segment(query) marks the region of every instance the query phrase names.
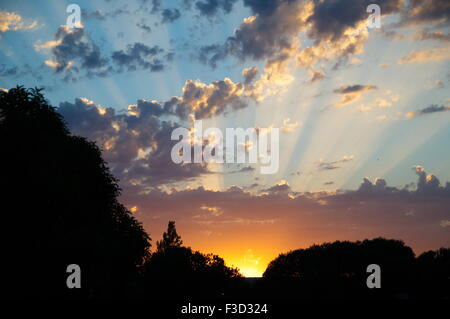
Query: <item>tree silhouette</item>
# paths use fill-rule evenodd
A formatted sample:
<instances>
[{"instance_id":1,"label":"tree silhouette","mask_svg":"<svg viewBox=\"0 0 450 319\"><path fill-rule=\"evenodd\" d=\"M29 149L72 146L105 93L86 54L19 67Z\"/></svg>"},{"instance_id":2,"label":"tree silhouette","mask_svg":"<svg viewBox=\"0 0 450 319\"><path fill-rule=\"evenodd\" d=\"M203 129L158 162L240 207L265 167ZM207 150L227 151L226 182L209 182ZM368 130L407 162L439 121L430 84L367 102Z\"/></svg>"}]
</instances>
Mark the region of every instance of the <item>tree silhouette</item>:
<instances>
[{"instance_id":1,"label":"tree silhouette","mask_svg":"<svg viewBox=\"0 0 450 319\"><path fill-rule=\"evenodd\" d=\"M181 247L182 243L181 236L179 236L176 230L175 223L175 221L169 221L168 226L167 232L163 232L163 238L161 241L157 241L157 250L158 252L162 252L168 248L171 247Z\"/></svg>"},{"instance_id":2,"label":"tree silhouette","mask_svg":"<svg viewBox=\"0 0 450 319\"><path fill-rule=\"evenodd\" d=\"M410 290L412 267L414 263L414 254L411 248L407 246L401 241L376 238L377 239L353 242L341 241L319 245L314 245L307 249L301 249L282 254L270 263L263 275L273 290L275 286L283 290L282 296L289 298L342 298L349 297L353 298L368 297L392 297L401 296ZM366 270L369 264L378 264L382 270L382 290L371 290L366 287L366 279L368 275Z\"/></svg>"},{"instance_id":3,"label":"tree silhouette","mask_svg":"<svg viewBox=\"0 0 450 319\"><path fill-rule=\"evenodd\" d=\"M416 264L417 280L415 286L416 296L422 298L440 298L445 297L449 300L450 296L450 248L441 248L436 251L427 251L418 256Z\"/></svg>"},{"instance_id":4,"label":"tree silhouette","mask_svg":"<svg viewBox=\"0 0 450 319\"><path fill-rule=\"evenodd\" d=\"M182 247L181 236L177 233L174 221L169 221L167 231L163 235L163 239L157 243L157 251L153 253L145 266L145 271L143 283L143 292L145 296L160 299L179 299L189 297L216 298L226 295L232 295L237 291L238 287L242 287L242 277L237 268L231 268L226 266L224 260L219 256L212 254L204 254L198 251L194 251L189 247Z\"/></svg>"},{"instance_id":5,"label":"tree silhouette","mask_svg":"<svg viewBox=\"0 0 450 319\"><path fill-rule=\"evenodd\" d=\"M120 192L116 179L111 175L96 145L81 137L71 135L60 115L49 104L39 90L18 87L5 92L0 92L0 139L3 172L0 184L2 191L2 215L4 227L10 230L5 241L6 249L2 253L6 271L6 290L12 296L67 297L90 297L127 296L136 284L142 265L149 256L150 238L128 210L116 200ZM68 289L66 285L66 267L70 264L78 264L81 268L81 289Z\"/></svg>"}]
</instances>

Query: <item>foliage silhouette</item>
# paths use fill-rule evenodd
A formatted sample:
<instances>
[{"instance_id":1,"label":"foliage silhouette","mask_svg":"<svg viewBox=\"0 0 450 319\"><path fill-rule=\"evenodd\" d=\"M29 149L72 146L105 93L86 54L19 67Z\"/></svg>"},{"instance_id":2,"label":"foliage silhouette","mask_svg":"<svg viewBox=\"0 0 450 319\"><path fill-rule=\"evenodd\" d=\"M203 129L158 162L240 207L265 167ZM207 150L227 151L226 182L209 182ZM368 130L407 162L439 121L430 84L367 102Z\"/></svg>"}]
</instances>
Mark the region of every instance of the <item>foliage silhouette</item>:
<instances>
[{"instance_id":1,"label":"foliage silhouette","mask_svg":"<svg viewBox=\"0 0 450 319\"><path fill-rule=\"evenodd\" d=\"M166 250L167 248L172 247L181 247L182 243L183 243L180 236L178 234L175 227L175 221L169 221L168 226L167 232L163 232L163 238L161 241L157 241L157 250L158 252L162 252Z\"/></svg>"},{"instance_id":2,"label":"foliage silhouette","mask_svg":"<svg viewBox=\"0 0 450 319\"><path fill-rule=\"evenodd\" d=\"M306 249L295 250L285 254L281 254L270 263L263 275L264 281L260 288L262 294L269 295L274 298L329 299L354 298L414 298L423 297L423 286L428 284L430 289L436 293L433 297L442 298L450 296L449 283L449 249L442 249L437 252L429 252L420 256L416 259L412 250L401 241L381 238L354 242L344 241L314 245ZM369 264L378 264L381 268L381 289L367 289L366 280L369 275L366 271ZM424 275L433 277L427 279L423 280ZM276 290L276 294L271 293Z\"/></svg>"},{"instance_id":3,"label":"foliage silhouette","mask_svg":"<svg viewBox=\"0 0 450 319\"><path fill-rule=\"evenodd\" d=\"M117 199L120 191L117 181L110 173L97 146L81 137L71 135L60 115L48 103L38 89L26 89L19 87L0 93L0 144L3 152L2 161L4 173L1 179L3 213L4 223L13 230L8 236L5 262L7 270L7 286L11 296L69 297L94 297L127 296L136 284L142 264L149 257L150 239L141 225ZM70 264L78 264L81 268L81 289L67 289L66 284L66 267Z\"/></svg>"},{"instance_id":4,"label":"foliage silhouette","mask_svg":"<svg viewBox=\"0 0 450 319\"><path fill-rule=\"evenodd\" d=\"M175 228L175 222L169 220L167 232L163 233L163 240L158 243L158 248L156 252L152 254L145 266L144 283L144 295L147 297L151 296L160 299L181 299L189 297L194 297L215 299L224 296L232 295L235 296L237 289L243 285L241 273L235 268L226 267L224 260L218 256L213 254L205 254L195 251L188 247L181 246L182 241Z\"/></svg>"}]
</instances>

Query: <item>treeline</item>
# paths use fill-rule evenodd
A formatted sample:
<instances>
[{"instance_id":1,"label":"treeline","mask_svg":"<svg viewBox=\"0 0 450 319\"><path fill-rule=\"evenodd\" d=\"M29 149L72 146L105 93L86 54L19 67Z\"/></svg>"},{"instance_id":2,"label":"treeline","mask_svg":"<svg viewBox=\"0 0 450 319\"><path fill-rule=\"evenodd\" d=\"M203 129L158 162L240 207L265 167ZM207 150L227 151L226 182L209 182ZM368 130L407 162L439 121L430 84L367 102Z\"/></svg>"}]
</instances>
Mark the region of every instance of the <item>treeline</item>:
<instances>
[{"instance_id":1,"label":"treeline","mask_svg":"<svg viewBox=\"0 0 450 319\"><path fill-rule=\"evenodd\" d=\"M362 242L334 242L282 254L270 263L262 279L251 283L242 277L238 269L228 267L218 255L200 253L184 246L173 222L169 222L168 228L152 252L151 239L142 226L117 199L120 194L118 182L111 174L96 145L81 137L72 135L61 117L38 90L18 87L7 91L0 91L0 141L3 174L0 179L4 242L2 263L4 267L4 289L10 297L73 298L128 298L171 299L204 298L217 300L223 298L269 299L286 298L420 298L424 297L449 298L450 258L449 249L427 252L416 258L412 250L400 241L382 239L366 240ZM368 289L366 283L367 275L366 266L374 263L381 267L381 289ZM77 264L81 270L81 288L69 289L67 285L67 265Z\"/></svg>"}]
</instances>

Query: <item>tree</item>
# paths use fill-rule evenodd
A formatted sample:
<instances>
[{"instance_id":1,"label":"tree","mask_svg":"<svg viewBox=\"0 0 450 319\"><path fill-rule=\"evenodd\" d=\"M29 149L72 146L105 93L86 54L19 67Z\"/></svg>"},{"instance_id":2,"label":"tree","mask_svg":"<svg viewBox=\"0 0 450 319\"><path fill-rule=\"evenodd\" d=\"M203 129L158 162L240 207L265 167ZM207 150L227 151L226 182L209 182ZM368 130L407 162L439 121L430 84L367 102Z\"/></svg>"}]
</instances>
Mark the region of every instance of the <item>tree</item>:
<instances>
[{"instance_id":1,"label":"tree","mask_svg":"<svg viewBox=\"0 0 450 319\"><path fill-rule=\"evenodd\" d=\"M284 296L290 297L321 298L333 298L378 296L382 294L391 297L408 292L411 284L412 267L414 263L414 254L411 248L405 245L402 241L379 238L355 242L343 241L314 245L306 249L299 249L282 255L271 261L263 275L272 290L280 289ZM381 268L382 290L373 290L367 289L366 282L367 274L366 269L369 264L378 264Z\"/></svg>"},{"instance_id":2,"label":"tree","mask_svg":"<svg viewBox=\"0 0 450 319\"><path fill-rule=\"evenodd\" d=\"M2 190L1 215L4 228L9 230L4 241L6 247L2 252L2 262L6 267L4 288L10 296L65 297L117 297L129 295L139 278L142 266L149 257L150 238L141 225L117 199L120 193L118 182L111 174L101 155L99 148L93 143L81 137L71 135L62 118L45 99L40 90L18 87L0 93L0 138L2 173L0 184ZM66 267L71 264L78 264L81 270L81 289L68 289L66 285Z\"/></svg>"},{"instance_id":3,"label":"tree","mask_svg":"<svg viewBox=\"0 0 450 319\"><path fill-rule=\"evenodd\" d=\"M219 256L212 254L204 254L198 251L194 251L189 247L183 247L181 237L176 230L174 221L169 221L167 232L164 232L162 240L157 242L157 251L153 253L145 266L145 271L142 290L145 297L149 297L159 299L179 299L187 297L217 298L229 294L234 295L238 289L242 287L242 277L238 269L226 266L224 260Z\"/></svg>"},{"instance_id":4,"label":"tree","mask_svg":"<svg viewBox=\"0 0 450 319\"><path fill-rule=\"evenodd\" d=\"M170 247L181 247L182 243L181 236L179 236L176 230L175 223L175 221L169 221L168 226L167 232L163 232L163 238L161 241L157 241L157 252L161 252L165 250Z\"/></svg>"}]
</instances>

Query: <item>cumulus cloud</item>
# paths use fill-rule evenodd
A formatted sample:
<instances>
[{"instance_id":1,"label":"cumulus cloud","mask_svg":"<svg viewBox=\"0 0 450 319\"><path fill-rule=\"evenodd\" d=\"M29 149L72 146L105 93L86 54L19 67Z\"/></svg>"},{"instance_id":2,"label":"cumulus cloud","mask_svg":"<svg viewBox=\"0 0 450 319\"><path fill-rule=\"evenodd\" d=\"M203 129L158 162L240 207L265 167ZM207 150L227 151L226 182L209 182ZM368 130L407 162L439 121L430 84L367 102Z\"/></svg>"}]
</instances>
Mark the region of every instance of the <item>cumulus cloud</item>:
<instances>
[{"instance_id":1,"label":"cumulus cloud","mask_svg":"<svg viewBox=\"0 0 450 319\"><path fill-rule=\"evenodd\" d=\"M18 13L4 11L0 11L0 39L2 34L8 31L12 31L27 30L35 29L38 25L37 21L26 22L21 15L17 14Z\"/></svg>"},{"instance_id":2,"label":"cumulus cloud","mask_svg":"<svg viewBox=\"0 0 450 319\"><path fill-rule=\"evenodd\" d=\"M292 191L287 183L283 181L273 186L256 193L252 193L236 186L220 191L209 190L202 187L166 192L156 189L144 194L131 193L123 198L129 206L139 205L140 209L139 217L147 228L164 230L168 219L174 219L181 225L189 226L189 231L195 233L205 230L206 225L212 232L211 241L215 238L214 234L221 233L220 240L232 241L233 237L242 232L244 238L251 237L262 232L266 234L265 238L257 237L259 242L266 240L273 243L273 236L279 237L281 233L292 241L299 240L306 244L334 239L366 238L370 236L400 237L416 249L421 250L440 245L448 239L448 229L446 221L450 220L450 185L436 187L436 179L429 178L426 192L420 181L417 189L411 190L389 186L384 179L378 179L373 182L365 178L360 187L354 191L316 192L304 192L300 193ZM193 217L200 214L204 216L193 219L203 222L192 224ZM214 216L213 212L220 212L219 216ZM227 228L231 223L234 228Z\"/></svg>"},{"instance_id":3,"label":"cumulus cloud","mask_svg":"<svg viewBox=\"0 0 450 319\"><path fill-rule=\"evenodd\" d=\"M164 61L171 61L171 54L164 54L165 50L155 45L151 47L142 43L136 42L127 46L124 50L113 51L110 57L105 56L91 38L87 36L83 27L75 28L69 28L64 25L58 28L53 40L43 43L36 43L34 46L37 51L49 49L53 58L45 61L44 64L53 69L57 73L64 74L64 80L69 80L76 81L81 75L105 77L112 72L116 72L142 70L147 70L151 72L156 72L164 70ZM81 74L82 69L86 72Z\"/></svg>"},{"instance_id":4,"label":"cumulus cloud","mask_svg":"<svg viewBox=\"0 0 450 319\"><path fill-rule=\"evenodd\" d=\"M338 103L334 105L336 106L343 106L352 103L356 101L366 92L378 89L378 87L373 85L362 85L356 84L358 85L352 85L342 86L338 88L333 91L334 93L342 95L341 101Z\"/></svg>"},{"instance_id":5,"label":"cumulus cloud","mask_svg":"<svg viewBox=\"0 0 450 319\"><path fill-rule=\"evenodd\" d=\"M367 15L366 8L370 1L353 0L349 1L287 1L261 1L245 0L244 5L250 8L253 15L245 19L233 35L229 37L225 43L205 46L201 49L200 59L214 68L218 61L222 60L231 55L243 60L251 59L256 60L266 60L268 65L285 63L290 58L295 58L298 65L309 68L322 59L326 60L335 58L346 60L350 55L362 53L364 44L368 35L366 23ZM398 12L401 8L402 0L392 0L390 1L379 1L384 15ZM313 45L302 49L299 37L301 35L305 35L314 41Z\"/></svg>"},{"instance_id":6,"label":"cumulus cloud","mask_svg":"<svg viewBox=\"0 0 450 319\"><path fill-rule=\"evenodd\" d=\"M100 49L96 44L92 42L90 38L85 35L84 28L69 28L64 25L58 28L53 40L42 44L36 44L35 47L37 50L46 49L51 49L52 56L52 60L47 60L45 64L54 69L56 73L65 73L65 80L75 80L77 75L81 69L85 69L91 74L103 75L109 71L107 66L108 60L102 56Z\"/></svg>"},{"instance_id":7,"label":"cumulus cloud","mask_svg":"<svg viewBox=\"0 0 450 319\"><path fill-rule=\"evenodd\" d=\"M114 51L111 56L112 60L119 69L125 68L129 71L142 70L150 70L151 72L162 71L164 67L163 62L158 56L165 51L157 45L150 47L141 43L137 42L132 45L128 45L126 49L122 50Z\"/></svg>"},{"instance_id":8,"label":"cumulus cloud","mask_svg":"<svg viewBox=\"0 0 450 319\"><path fill-rule=\"evenodd\" d=\"M187 180L208 173L207 167L201 164L177 165L171 161L171 150L176 141L171 141L171 134L178 124L162 120L158 117L165 112L156 101L139 100L137 104L129 106L127 112L122 114L117 114L114 109L102 107L85 98L79 98L72 102L62 102L57 110L63 116L73 133L86 137L96 142L103 151L103 156L110 165L115 175L122 181L123 185L144 187L154 187L161 184Z\"/></svg>"}]
</instances>

